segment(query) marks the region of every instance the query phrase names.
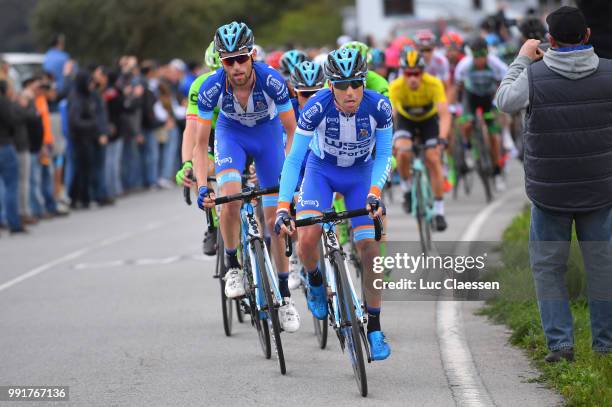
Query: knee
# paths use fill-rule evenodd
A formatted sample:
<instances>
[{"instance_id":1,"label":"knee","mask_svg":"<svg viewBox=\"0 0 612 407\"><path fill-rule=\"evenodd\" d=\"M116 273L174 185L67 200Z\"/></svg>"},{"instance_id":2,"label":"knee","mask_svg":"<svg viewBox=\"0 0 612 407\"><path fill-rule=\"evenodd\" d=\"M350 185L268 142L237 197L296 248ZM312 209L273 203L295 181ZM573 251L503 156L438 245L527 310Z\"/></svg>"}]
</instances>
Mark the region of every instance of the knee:
<instances>
[{"instance_id":1,"label":"knee","mask_svg":"<svg viewBox=\"0 0 612 407\"><path fill-rule=\"evenodd\" d=\"M300 234L298 250L298 254L301 259L306 258L311 258L314 253L318 253L318 240L314 234L310 233L303 233Z\"/></svg>"},{"instance_id":2,"label":"knee","mask_svg":"<svg viewBox=\"0 0 612 407\"><path fill-rule=\"evenodd\" d=\"M241 201L234 201L223 205L223 210L221 211L222 215L224 212L226 217L227 216L237 219L239 218L240 211L242 203Z\"/></svg>"}]
</instances>

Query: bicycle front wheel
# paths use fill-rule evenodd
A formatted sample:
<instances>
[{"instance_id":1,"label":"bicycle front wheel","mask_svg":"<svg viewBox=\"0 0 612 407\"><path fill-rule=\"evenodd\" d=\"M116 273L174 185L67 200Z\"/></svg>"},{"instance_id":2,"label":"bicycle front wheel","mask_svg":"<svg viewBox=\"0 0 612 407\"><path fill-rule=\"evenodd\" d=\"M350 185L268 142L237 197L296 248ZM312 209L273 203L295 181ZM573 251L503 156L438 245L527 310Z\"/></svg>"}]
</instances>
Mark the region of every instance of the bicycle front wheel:
<instances>
[{"instance_id":1,"label":"bicycle front wheel","mask_svg":"<svg viewBox=\"0 0 612 407\"><path fill-rule=\"evenodd\" d=\"M361 331L363 329L361 323L358 319L355 306L350 288L348 272L344 265L344 260L340 252L336 251L333 254L334 269L336 276L336 281L340 320L340 330L345 342L345 347L348 351L357 385L362 397L366 397L368 392L367 381L363 351L361 340L362 340Z\"/></svg>"},{"instance_id":2,"label":"bicycle front wheel","mask_svg":"<svg viewBox=\"0 0 612 407\"><path fill-rule=\"evenodd\" d=\"M286 374L286 368L281 338L280 334L281 330L278 311L278 304L275 304L272 288L272 282L268 279L273 278L269 272L266 272L266 265L263 250L263 245L261 241L255 241L253 247L261 283L261 288L264 293L265 303L265 308L267 315L267 319L268 327L272 330L276 354L278 358L279 366L281 374Z\"/></svg>"},{"instance_id":3,"label":"bicycle front wheel","mask_svg":"<svg viewBox=\"0 0 612 407\"><path fill-rule=\"evenodd\" d=\"M224 248L223 239L219 228L217 228L217 246L216 269L216 275L219 278L221 295L221 301L223 324L225 335L229 337L232 333L232 316L233 300L229 298L225 295L225 282L224 278L227 270L226 269L224 261ZM237 307L239 312L239 307Z\"/></svg>"},{"instance_id":4,"label":"bicycle front wheel","mask_svg":"<svg viewBox=\"0 0 612 407\"><path fill-rule=\"evenodd\" d=\"M414 183L416 203L416 216L421 246L423 253L427 255L431 248L431 225L427 219L427 204L424 192L425 184L428 182L423 173L419 171L416 171L413 178L414 179Z\"/></svg>"}]
</instances>

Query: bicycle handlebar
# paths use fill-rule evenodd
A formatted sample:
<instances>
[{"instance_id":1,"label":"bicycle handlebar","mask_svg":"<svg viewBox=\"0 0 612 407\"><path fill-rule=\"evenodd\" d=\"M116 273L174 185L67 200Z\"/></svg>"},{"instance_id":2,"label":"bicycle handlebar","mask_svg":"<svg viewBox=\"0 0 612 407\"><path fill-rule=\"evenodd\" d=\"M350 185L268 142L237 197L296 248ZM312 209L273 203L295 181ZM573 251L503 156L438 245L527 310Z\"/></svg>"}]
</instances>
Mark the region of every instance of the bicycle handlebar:
<instances>
[{"instance_id":1,"label":"bicycle handlebar","mask_svg":"<svg viewBox=\"0 0 612 407\"><path fill-rule=\"evenodd\" d=\"M326 212L321 215L298 220L295 221L296 228L306 226L322 223L327 223L340 221L342 220L360 216L369 215L371 212L364 208L361 209L351 210L340 212L330 211L332 212ZM382 237L383 226L381 218L377 216L373 219L375 232L375 240L379 242ZM285 235L285 253L286 257L290 257L292 253L292 240L289 235ZM386 212L384 209L383 214Z\"/></svg>"},{"instance_id":2,"label":"bicycle handlebar","mask_svg":"<svg viewBox=\"0 0 612 407\"><path fill-rule=\"evenodd\" d=\"M191 187L184 186L183 189L183 196L185 201L187 205L192 205L191 194ZM216 178L213 176L208 176L207 179L208 182L216 182ZM196 181L192 174L189 178L192 182Z\"/></svg>"},{"instance_id":3,"label":"bicycle handlebar","mask_svg":"<svg viewBox=\"0 0 612 407\"><path fill-rule=\"evenodd\" d=\"M247 188L241 192L233 195L229 195L220 197L215 199L215 205L219 205L239 200L249 200L256 197L263 195L278 193L279 191L279 185L274 187L265 188L259 189L255 189Z\"/></svg>"}]
</instances>

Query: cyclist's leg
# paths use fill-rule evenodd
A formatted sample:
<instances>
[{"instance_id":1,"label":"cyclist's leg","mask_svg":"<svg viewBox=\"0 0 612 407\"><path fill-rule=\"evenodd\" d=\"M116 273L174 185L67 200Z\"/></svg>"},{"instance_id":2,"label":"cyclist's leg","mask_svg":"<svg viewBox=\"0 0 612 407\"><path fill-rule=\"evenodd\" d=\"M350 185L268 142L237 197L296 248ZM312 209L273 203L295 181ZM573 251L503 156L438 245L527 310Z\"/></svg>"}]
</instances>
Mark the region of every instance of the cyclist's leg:
<instances>
[{"instance_id":1,"label":"cyclist's leg","mask_svg":"<svg viewBox=\"0 0 612 407\"><path fill-rule=\"evenodd\" d=\"M217 182L221 196L235 194L241 192L241 175L246 159L246 153L240 141L249 135L244 134L241 127L227 123L220 117L216 126L215 149L215 169ZM226 253L230 255L231 260L236 260L235 252L240 242L240 209L243 202L235 201L223 205L219 221L225 247ZM234 263L229 266L236 266Z\"/></svg>"},{"instance_id":2,"label":"cyclist's leg","mask_svg":"<svg viewBox=\"0 0 612 407\"><path fill-rule=\"evenodd\" d=\"M319 215L332 205L332 197L333 191L326 176L335 169L331 165L327 165L317 157L311 154L308 160L304 177L296 207L296 219L302 219ZM315 317L321 320L327 315L327 301L326 289L322 284L322 270L318 269L319 253L318 245L322 229L321 225L312 225L300 228L298 249L300 258L308 276L308 295L307 299L308 307Z\"/></svg>"},{"instance_id":3,"label":"cyclist's leg","mask_svg":"<svg viewBox=\"0 0 612 407\"><path fill-rule=\"evenodd\" d=\"M411 123L401 115L398 115L398 121L394 135L393 144L393 148L397 163L397 169L400 176L400 187L404 196L404 210L408 212L410 211L410 206L411 176L412 143L413 127Z\"/></svg>"},{"instance_id":4,"label":"cyclist's leg","mask_svg":"<svg viewBox=\"0 0 612 407\"><path fill-rule=\"evenodd\" d=\"M278 119L254 127L250 138L248 142L247 153L253 157L260 187L265 188L273 187L279 185L279 178L284 162L284 149L282 128ZM272 232L270 238L270 246L277 271L282 282L281 289L283 297L290 297L288 287L285 291L285 283L288 277L288 260L284 253L284 239ZM262 196L262 204L266 226L269 231L273 231L275 222L278 197L278 193Z\"/></svg>"}]
</instances>

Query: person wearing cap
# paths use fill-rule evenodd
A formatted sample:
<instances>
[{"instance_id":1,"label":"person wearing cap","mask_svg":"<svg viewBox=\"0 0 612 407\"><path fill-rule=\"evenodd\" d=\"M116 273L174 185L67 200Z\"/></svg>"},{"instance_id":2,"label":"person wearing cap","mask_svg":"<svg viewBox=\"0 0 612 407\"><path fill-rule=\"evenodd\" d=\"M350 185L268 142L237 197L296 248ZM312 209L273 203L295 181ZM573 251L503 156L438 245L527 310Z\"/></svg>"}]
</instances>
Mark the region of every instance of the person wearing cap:
<instances>
[{"instance_id":1,"label":"person wearing cap","mask_svg":"<svg viewBox=\"0 0 612 407\"><path fill-rule=\"evenodd\" d=\"M538 47L541 41L532 39L525 42L516 59L511 65L496 94L497 105L503 111L511 113L526 107L524 164L526 192L532 202L529 251L542 325L550 352L546 357L546 362L556 362L562 359L574 360L574 345L572 319L565 280L572 229L574 223L585 264L590 312L593 350L599 353L609 353L612 347L612 274L609 269L612 262L612 60L599 58L588 43L591 32L582 13L577 8L564 6L551 13L547 18L551 48L544 53Z\"/></svg>"}]
</instances>

